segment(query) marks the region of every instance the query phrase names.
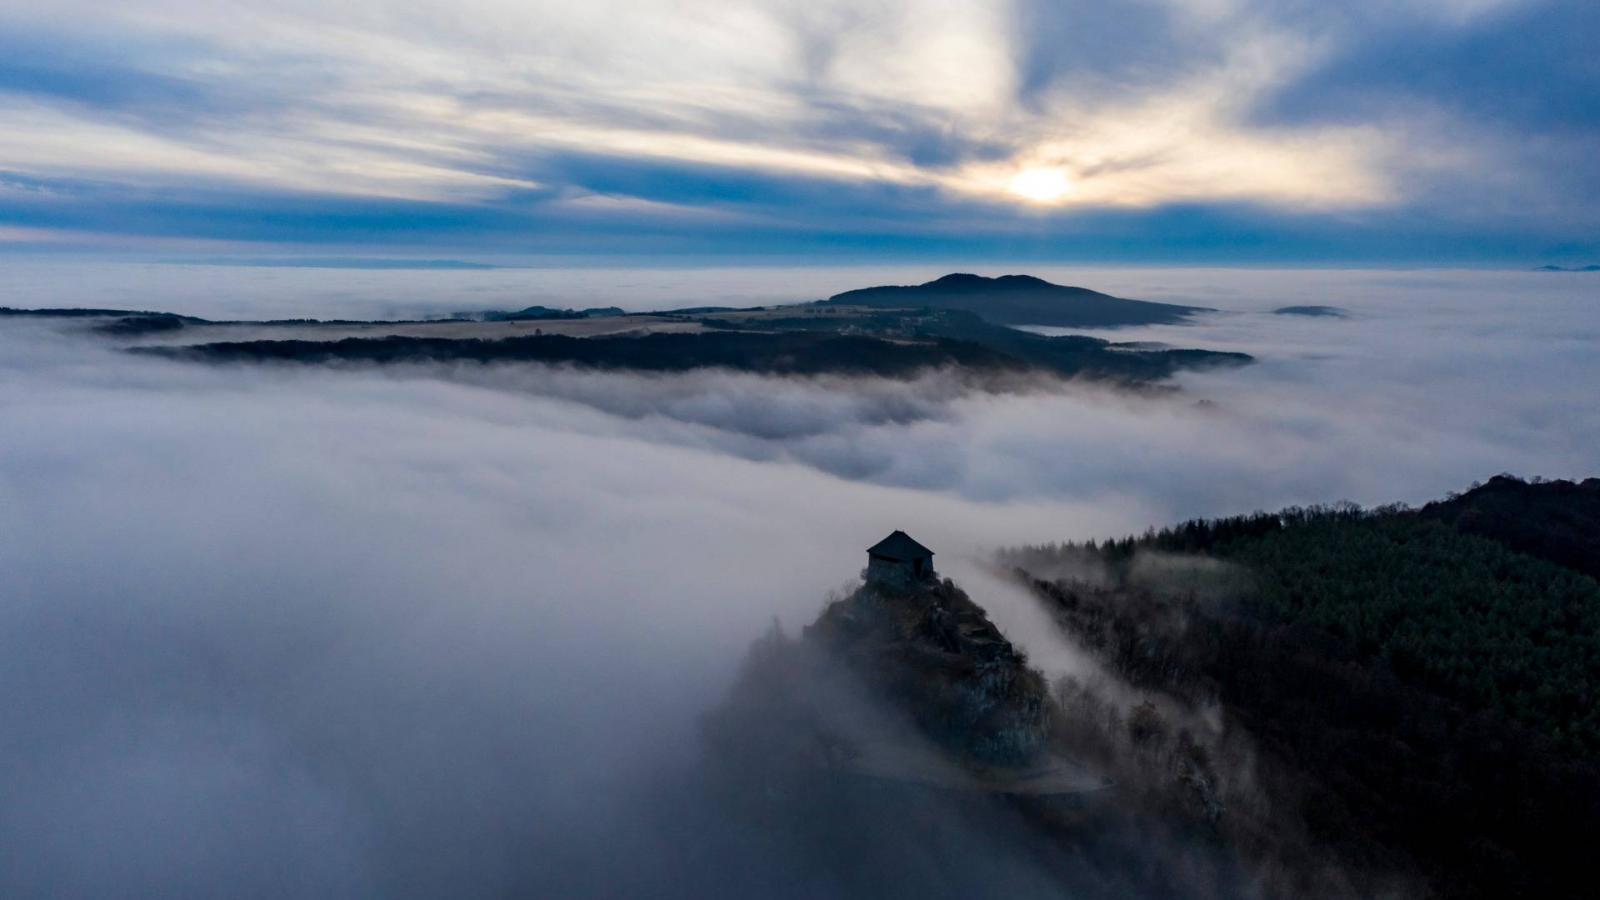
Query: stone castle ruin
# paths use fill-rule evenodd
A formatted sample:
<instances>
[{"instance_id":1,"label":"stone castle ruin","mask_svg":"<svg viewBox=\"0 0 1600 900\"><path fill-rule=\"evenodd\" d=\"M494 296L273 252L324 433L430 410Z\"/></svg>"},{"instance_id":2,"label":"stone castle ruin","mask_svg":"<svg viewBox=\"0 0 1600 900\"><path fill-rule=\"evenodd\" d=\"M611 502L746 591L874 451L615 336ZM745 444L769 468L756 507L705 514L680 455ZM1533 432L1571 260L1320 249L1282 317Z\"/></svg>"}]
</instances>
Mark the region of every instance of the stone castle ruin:
<instances>
[{"instance_id":1,"label":"stone castle ruin","mask_svg":"<svg viewBox=\"0 0 1600 900\"><path fill-rule=\"evenodd\" d=\"M935 579L932 558L934 553L901 530L896 530L868 549L868 565L863 577L869 583L877 583L897 587L906 587Z\"/></svg>"},{"instance_id":2,"label":"stone castle ruin","mask_svg":"<svg viewBox=\"0 0 1600 900\"><path fill-rule=\"evenodd\" d=\"M1105 779L1053 753L1048 741L1054 707L1044 678L994 625L983 609L952 581L935 577L931 550L898 529L870 548L862 585L834 599L795 641L777 631L757 642L727 702L707 717L707 737L727 765L748 772L786 760L789 768L971 793L1052 796L1092 793L1106 788Z\"/></svg>"}]
</instances>

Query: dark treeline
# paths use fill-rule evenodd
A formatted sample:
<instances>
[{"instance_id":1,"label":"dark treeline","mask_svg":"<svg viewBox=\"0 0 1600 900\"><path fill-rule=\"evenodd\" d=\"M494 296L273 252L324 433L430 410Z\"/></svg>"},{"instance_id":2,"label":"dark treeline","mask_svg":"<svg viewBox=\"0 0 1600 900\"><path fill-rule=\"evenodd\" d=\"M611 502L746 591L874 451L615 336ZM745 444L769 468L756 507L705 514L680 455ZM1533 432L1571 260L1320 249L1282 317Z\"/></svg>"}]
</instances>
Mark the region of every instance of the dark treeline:
<instances>
[{"instance_id":1,"label":"dark treeline","mask_svg":"<svg viewBox=\"0 0 1600 900\"><path fill-rule=\"evenodd\" d=\"M93 308L17 308L0 306L0 317L69 318L137 317L148 316L178 317L186 321L199 323L206 320L157 311Z\"/></svg>"},{"instance_id":2,"label":"dark treeline","mask_svg":"<svg viewBox=\"0 0 1600 900\"><path fill-rule=\"evenodd\" d=\"M494 340L405 337L349 338L337 341L286 340L212 343L180 348L137 348L137 352L213 361L291 362L321 364L340 362L391 363L445 361L558 363L597 368L673 372L708 367L774 374L836 374L908 377L932 368L955 367L986 374L1044 372L1133 383L1165 378L1181 367L1248 361L1248 357L1204 351L1131 351L1091 338L1044 338L1017 332L1026 349L927 333L906 339L802 330L767 332L723 328L701 333L662 333L634 336L578 338L560 335L521 336Z\"/></svg>"},{"instance_id":3,"label":"dark treeline","mask_svg":"<svg viewBox=\"0 0 1600 900\"><path fill-rule=\"evenodd\" d=\"M1462 532L1485 537L1518 552L1600 578L1600 477L1579 482L1539 479L1525 480L1503 473L1467 491L1413 510L1401 504L1365 509L1352 504L1289 508L1273 513L1263 512L1210 520L1193 520L1174 526L1097 544L1091 540L1082 546L1111 558L1126 558L1139 548L1150 545L1169 552L1205 552L1234 540L1284 530L1309 521L1382 519L1408 515L1443 522ZM1071 543L1054 546L1058 549L1073 548Z\"/></svg>"},{"instance_id":4,"label":"dark treeline","mask_svg":"<svg viewBox=\"0 0 1600 900\"><path fill-rule=\"evenodd\" d=\"M343 362L412 363L443 361L566 363L585 367L668 372L713 367L778 374L809 374L836 373L906 376L928 368L958 366L991 371L1022 369L1016 361L973 344L952 341L921 344L900 344L867 337L828 334L715 332L704 334L661 333L632 337L579 338L561 335L522 336L493 340L405 337L351 338L335 341L260 341L216 343L180 348L139 348L139 352L215 361L290 362L320 364Z\"/></svg>"},{"instance_id":5,"label":"dark treeline","mask_svg":"<svg viewBox=\"0 0 1600 900\"><path fill-rule=\"evenodd\" d=\"M812 306L802 316L742 318L735 316L700 319L707 328L770 331L797 331L865 334L901 341L955 340L977 344L1017 360L1019 364L1062 374L1152 380L1168 377L1179 369L1246 365L1254 360L1248 354L1192 349L1142 349L1082 335L1047 336L991 323L971 311L951 309L906 309L865 312L846 307Z\"/></svg>"},{"instance_id":6,"label":"dark treeline","mask_svg":"<svg viewBox=\"0 0 1600 900\"><path fill-rule=\"evenodd\" d=\"M1417 875L1441 896L1585 896L1589 838L1600 825L1600 583L1583 571L1595 533L1579 526L1600 516L1600 481L1529 483L1503 476L1467 493L1421 509L1308 508L1192 522L1122 540L1022 549L1005 555L1068 630L1129 684L1186 709L1219 706L1226 720L1249 732L1261 755L1255 775L1272 795L1274 812L1259 823L1230 823L1232 839L1266 853L1274 820L1309 834L1353 869Z\"/></svg>"},{"instance_id":7,"label":"dark treeline","mask_svg":"<svg viewBox=\"0 0 1600 900\"><path fill-rule=\"evenodd\" d=\"M1503 474L1463 495L1427 505L1420 512L1420 516L1445 522L1463 532L1490 538L1514 550L1570 568L1600 579L1600 478L1589 478L1580 483L1559 480L1526 482Z\"/></svg>"}]
</instances>

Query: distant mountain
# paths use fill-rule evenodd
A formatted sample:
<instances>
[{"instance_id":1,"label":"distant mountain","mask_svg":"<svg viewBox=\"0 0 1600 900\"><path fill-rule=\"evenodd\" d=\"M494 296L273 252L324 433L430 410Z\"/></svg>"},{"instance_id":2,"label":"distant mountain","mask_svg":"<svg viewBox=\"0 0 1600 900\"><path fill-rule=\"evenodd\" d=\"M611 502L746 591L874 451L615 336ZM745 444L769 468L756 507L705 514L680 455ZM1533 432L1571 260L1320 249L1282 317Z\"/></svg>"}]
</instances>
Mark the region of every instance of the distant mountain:
<instances>
[{"instance_id":1,"label":"distant mountain","mask_svg":"<svg viewBox=\"0 0 1600 900\"><path fill-rule=\"evenodd\" d=\"M1349 312L1339 307L1320 305L1298 305L1278 308L1273 311L1276 315L1291 315L1311 317L1324 317L1345 318L1349 317Z\"/></svg>"},{"instance_id":2,"label":"distant mountain","mask_svg":"<svg viewBox=\"0 0 1600 900\"><path fill-rule=\"evenodd\" d=\"M530 306L516 311L490 310L463 316L463 318L474 318L484 321L514 321L568 319L621 316L626 314L622 308L613 306L605 307L594 307L582 309L554 308L543 306Z\"/></svg>"},{"instance_id":3,"label":"distant mountain","mask_svg":"<svg viewBox=\"0 0 1600 900\"><path fill-rule=\"evenodd\" d=\"M163 312L108 309L0 309L0 317L37 316L94 320L93 330L116 338L140 338L162 332L186 333L190 326L207 326L193 344L132 347L133 352L217 361L256 361L411 363L423 361L538 362L598 368L679 371L712 367L773 374L868 374L894 378L913 377L929 369L950 368L989 375L1032 371L1130 385L1157 383L1180 371L1251 364L1248 354L1111 342L1085 335L1045 336L992 323L975 313L956 309L832 307L806 304L789 307L730 310L708 307L634 316L612 306L579 310L530 307L517 311L481 312L447 320L358 321L320 320L213 321ZM584 336L515 328L516 323L570 319L614 320L627 323L621 329L590 331ZM282 328L271 340L215 341L232 326L247 326L253 339L262 328ZM507 325L500 331L477 329L472 337L458 333L464 321ZM357 336L344 332L318 332L305 326L365 326ZM406 334L385 334L382 326L409 326ZM657 324L672 329L670 333L650 333Z\"/></svg>"},{"instance_id":4,"label":"distant mountain","mask_svg":"<svg viewBox=\"0 0 1600 900\"><path fill-rule=\"evenodd\" d=\"M1537 267L1534 271L1549 272L1600 272L1600 264L1591 264L1586 266L1576 267L1565 267L1553 265L1546 265Z\"/></svg>"},{"instance_id":5,"label":"distant mountain","mask_svg":"<svg viewBox=\"0 0 1600 900\"><path fill-rule=\"evenodd\" d=\"M887 308L925 308L969 311L995 324L1077 327L1104 327L1183 323L1194 313L1212 311L1206 308L1123 299L1085 288L1059 285L1028 275L1009 275L993 278L959 272L916 286L879 286L849 291L830 297L821 304Z\"/></svg>"}]
</instances>

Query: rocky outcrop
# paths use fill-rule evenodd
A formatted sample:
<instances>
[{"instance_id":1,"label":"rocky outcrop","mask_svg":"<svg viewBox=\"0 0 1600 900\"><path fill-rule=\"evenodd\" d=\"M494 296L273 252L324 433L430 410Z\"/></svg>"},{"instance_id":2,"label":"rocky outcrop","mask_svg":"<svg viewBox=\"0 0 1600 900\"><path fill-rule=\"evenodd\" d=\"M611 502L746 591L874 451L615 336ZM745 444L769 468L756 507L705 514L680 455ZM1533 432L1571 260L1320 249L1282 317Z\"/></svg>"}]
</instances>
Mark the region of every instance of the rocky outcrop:
<instances>
[{"instance_id":1,"label":"rocky outcrop","mask_svg":"<svg viewBox=\"0 0 1600 900\"><path fill-rule=\"evenodd\" d=\"M868 688L908 715L927 736L948 752L973 765L1025 765L1044 753L1051 706L1043 677L1027 666L1025 657L1000 633L981 608L951 581L928 581L901 585L873 582L830 604L813 625L806 629L803 639L842 664Z\"/></svg>"}]
</instances>

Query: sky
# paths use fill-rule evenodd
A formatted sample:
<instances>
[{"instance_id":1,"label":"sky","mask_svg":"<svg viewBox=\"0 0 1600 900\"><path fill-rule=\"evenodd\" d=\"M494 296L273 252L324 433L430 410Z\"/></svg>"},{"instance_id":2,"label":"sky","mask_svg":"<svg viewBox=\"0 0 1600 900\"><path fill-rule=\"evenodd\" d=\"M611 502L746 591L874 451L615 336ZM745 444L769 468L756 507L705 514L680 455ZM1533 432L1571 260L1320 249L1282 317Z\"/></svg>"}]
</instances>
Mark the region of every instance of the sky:
<instances>
[{"instance_id":1,"label":"sky","mask_svg":"<svg viewBox=\"0 0 1600 900\"><path fill-rule=\"evenodd\" d=\"M1144 263L1528 266L1600 262L1600 56L1592 51L1600 10L1592 0L986 0L589 0L275 0L55 0L45 3L0 0L0 254L416 256L514 261L541 258L917 260L951 258Z\"/></svg>"},{"instance_id":2,"label":"sky","mask_svg":"<svg viewBox=\"0 0 1600 900\"><path fill-rule=\"evenodd\" d=\"M1061 896L1060 871L1039 868L1049 854L1011 831L933 806L938 843L905 850L872 842L907 830L904 818L858 834L871 878L728 814L694 778L699 717L722 699L748 645L777 619L793 634L859 575L864 549L895 527L909 530L1048 676L1077 672L1086 664L1027 596L984 568L988 550L1017 544L1126 535L1185 518L1335 501L1424 503L1508 469L1525 476L1580 477L1600 472L1600 353L1587 277L1505 272L1284 271L1144 268L1091 279L1140 296L1201 298L1224 310L1187 325L1123 329L1116 337L1252 352L1256 366L1183 375L1175 392L1130 393L1046 380L988 393L946 371L903 383L867 378L778 378L711 370L665 375L526 366L295 367L198 365L129 354L79 321L10 319L0 330L0 832L0 895L70 897L884 896L887 881L911 896ZM281 290L251 288L227 310L252 318L283 311ZM1346 319L1272 314L1287 301L1344 306ZM315 272L215 268L243 282ZM1129 897L1115 882L1073 896ZM384 280L348 302L377 303Z\"/></svg>"}]
</instances>

